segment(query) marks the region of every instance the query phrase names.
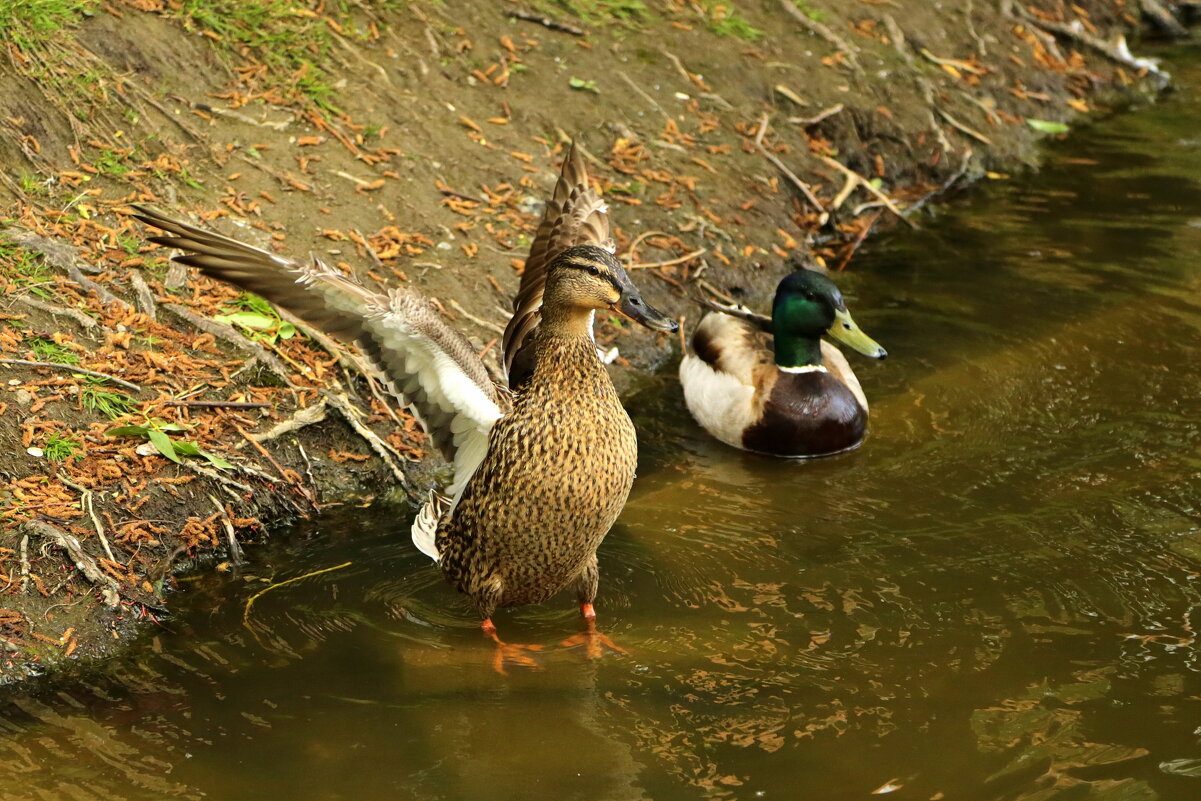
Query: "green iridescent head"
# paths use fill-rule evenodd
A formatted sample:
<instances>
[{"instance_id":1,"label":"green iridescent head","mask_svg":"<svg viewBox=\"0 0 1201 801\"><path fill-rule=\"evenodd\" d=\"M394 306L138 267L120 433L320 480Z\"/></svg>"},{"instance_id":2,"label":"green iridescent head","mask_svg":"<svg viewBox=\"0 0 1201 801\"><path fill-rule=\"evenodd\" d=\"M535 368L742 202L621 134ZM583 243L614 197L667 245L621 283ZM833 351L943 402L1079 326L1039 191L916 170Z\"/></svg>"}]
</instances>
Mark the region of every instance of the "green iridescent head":
<instances>
[{"instance_id":1,"label":"green iridescent head","mask_svg":"<svg viewBox=\"0 0 1201 801\"><path fill-rule=\"evenodd\" d=\"M777 364L786 367L798 367L821 364L820 337L827 336L869 357L881 359L886 357L886 351L855 324L837 287L825 276L812 270L802 269L788 275L779 282L773 304L772 319Z\"/></svg>"}]
</instances>

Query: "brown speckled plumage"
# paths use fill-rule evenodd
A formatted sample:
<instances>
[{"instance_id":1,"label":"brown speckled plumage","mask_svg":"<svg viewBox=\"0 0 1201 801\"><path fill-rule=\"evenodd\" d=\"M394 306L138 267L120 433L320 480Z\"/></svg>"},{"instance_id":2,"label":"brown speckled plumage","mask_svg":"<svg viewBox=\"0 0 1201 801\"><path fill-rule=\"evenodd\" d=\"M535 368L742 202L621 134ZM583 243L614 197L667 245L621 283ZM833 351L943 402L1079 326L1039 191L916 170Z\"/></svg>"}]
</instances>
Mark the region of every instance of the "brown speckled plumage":
<instances>
[{"instance_id":1,"label":"brown speckled plumage","mask_svg":"<svg viewBox=\"0 0 1201 801\"><path fill-rule=\"evenodd\" d=\"M485 620L496 607L542 602L571 584L580 603L592 603L597 589L596 549L623 507L633 481L637 455L635 430L598 358L591 338L559 334L543 324L535 336L537 368L511 411L492 428L489 451L452 514L440 524L437 535L440 562L449 580L471 597Z\"/></svg>"}]
</instances>

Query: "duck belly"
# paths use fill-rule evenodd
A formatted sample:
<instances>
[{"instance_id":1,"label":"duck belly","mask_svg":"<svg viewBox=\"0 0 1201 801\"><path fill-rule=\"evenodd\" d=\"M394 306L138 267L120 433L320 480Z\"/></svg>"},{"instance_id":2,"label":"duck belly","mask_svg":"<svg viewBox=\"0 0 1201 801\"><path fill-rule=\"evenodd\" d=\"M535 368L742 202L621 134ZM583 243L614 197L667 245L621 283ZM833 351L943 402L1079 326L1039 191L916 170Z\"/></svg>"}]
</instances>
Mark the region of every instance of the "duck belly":
<instances>
[{"instance_id":1,"label":"duck belly","mask_svg":"<svg viewBox=\"0 0 1201 801\"><path fill-rule=\"evenodd\" d=\"M596 550L624 506L634 479L637 451L633 426L621 405L602 414L588 415L587 423L555 424L556 415L538 416L539 422L518 415L502 419L489 455L470 482L450 518L439 531L437 541L441 565L449 580L473 598L488 593L498 607L543 602L572 583L595 557Z\"/></svg>"}]
</instances>

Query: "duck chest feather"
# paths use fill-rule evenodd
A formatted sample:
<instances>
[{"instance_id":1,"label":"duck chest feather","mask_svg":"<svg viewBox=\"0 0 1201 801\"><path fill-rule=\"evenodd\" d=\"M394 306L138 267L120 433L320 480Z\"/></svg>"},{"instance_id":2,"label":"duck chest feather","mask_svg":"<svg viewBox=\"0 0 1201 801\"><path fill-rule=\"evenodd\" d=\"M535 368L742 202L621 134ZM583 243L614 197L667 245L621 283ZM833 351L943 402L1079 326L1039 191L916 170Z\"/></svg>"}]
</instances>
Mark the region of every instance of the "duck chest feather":
<instances>
[{"instance_id":1,"label":"duck chest feather","mask_svg":"<svg viewBox=\"0 0 1201 801\"><path fill-rule=\"evenodd\" d=\"M778 371L776 380L763 404L762 415L743 433L743 446L750 450L776 455L800 457L825 455L853 448L861 442L866 432L867 413L848 387L836 378L824 371L793 373Z\"/></svg>"}]
</instances>

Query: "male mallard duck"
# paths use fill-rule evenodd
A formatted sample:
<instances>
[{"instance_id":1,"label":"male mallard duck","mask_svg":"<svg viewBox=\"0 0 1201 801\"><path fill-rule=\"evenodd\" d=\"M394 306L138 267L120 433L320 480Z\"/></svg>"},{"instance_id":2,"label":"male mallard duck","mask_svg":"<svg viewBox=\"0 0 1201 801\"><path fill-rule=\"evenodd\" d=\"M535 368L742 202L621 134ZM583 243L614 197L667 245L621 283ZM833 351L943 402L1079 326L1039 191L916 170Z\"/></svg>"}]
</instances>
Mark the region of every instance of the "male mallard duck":
<instances>
[{"instance_id":1,"label":"male mallard duck","mask_svg":"<svg viewBox=\"0 0 1201 801\"><path fill-rule=\"evenodd\" d=\"M853 321L835 284L819 273L804 268L783 278L776 289L771 319L733 306L705 316L695 331L679 372L688 408L698 423L717 439L741 449L785 457L812 457L837 453L857 446L865 436L868 405L859 383L841 351L821 339L825 334L867 356L884 359L887 352L863 333Z\"/></svg>"},{"instance_id":2,"label":"male mallard duck","mask_svg":"<svg viewBox=\"0 0 1201 801\"><path fill-rule=\"evenodd\" d=\"M150 241L190 252L175 259L264 297L345 341L355 343L387 380L394 395L410 407L455 470L447 499L433 495L412 526L416 546L438 563L448 580L473 600L486 633L498 643L497 668L506 656L528 663L497 638L491 618L497 608L541 602L570 587L593 634L598 583L597 548L625 504L634 477L637 454L635 431L597 354L592 335L592 319L597 310L618 312L656 331L675 332L679 325L645 303L613 252L604 204L590 187L582 158L572 147L534 240L503 341L504 361L516 393L498 391L471 344L445 322L424 296L409 288L376 293L316 260L306 266L138 207L140 220L170 233Z\"/></svg>"}]
</instances>

